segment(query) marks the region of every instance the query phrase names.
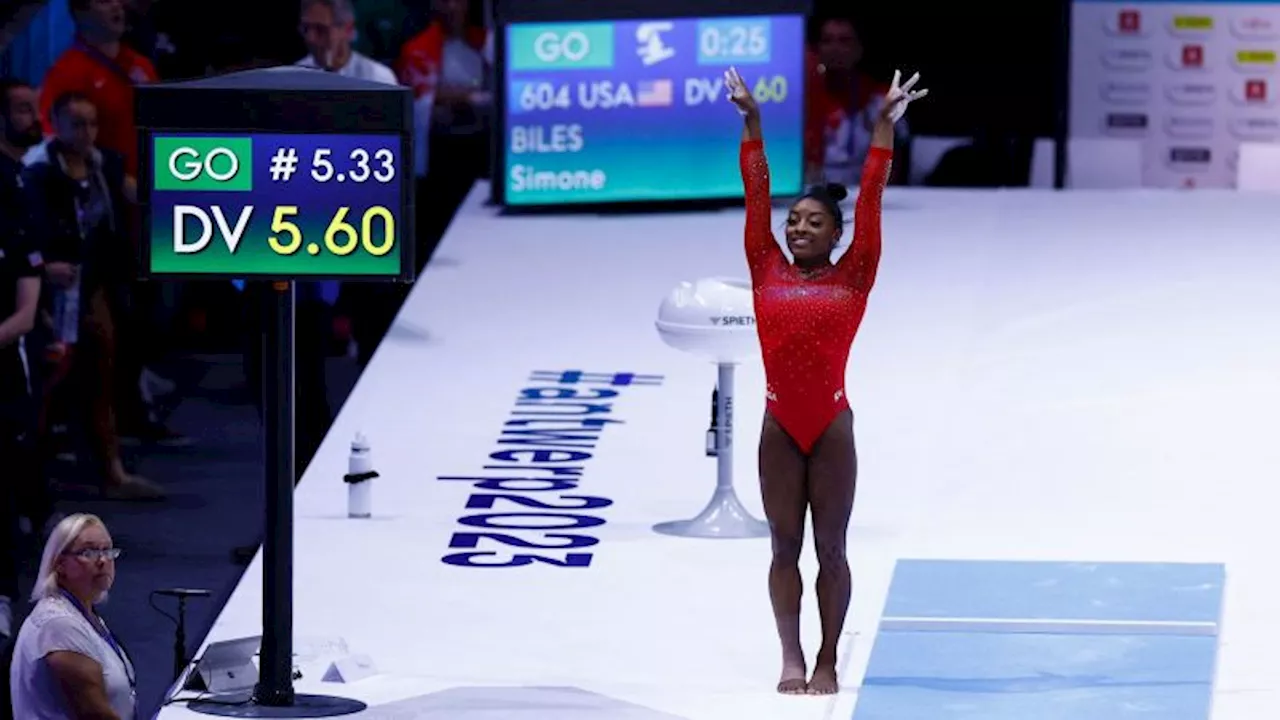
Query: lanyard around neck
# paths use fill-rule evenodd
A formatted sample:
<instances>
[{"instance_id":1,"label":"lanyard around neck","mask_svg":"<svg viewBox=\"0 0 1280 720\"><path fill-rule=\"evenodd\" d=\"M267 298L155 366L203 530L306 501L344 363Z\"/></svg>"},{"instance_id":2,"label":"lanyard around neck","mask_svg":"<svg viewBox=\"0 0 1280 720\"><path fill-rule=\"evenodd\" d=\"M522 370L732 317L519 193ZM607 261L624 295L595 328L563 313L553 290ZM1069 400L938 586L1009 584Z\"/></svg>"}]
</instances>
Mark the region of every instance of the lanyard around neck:
<instances>
[{"instance_id":1,"label":"lanyard around neck","mask_svg":"<svg viewBox=\"0 0 1280 720\"><path fill-rule=\"evenodd\" d=\"M120 660L125 671L126 677L131 689L136 688L136 679L130 667L126 654L114 635L96 615L82 604L74 595L63 588L62 594L82 615L86 620L111 648Z\"/></svg>"}]
</instances>

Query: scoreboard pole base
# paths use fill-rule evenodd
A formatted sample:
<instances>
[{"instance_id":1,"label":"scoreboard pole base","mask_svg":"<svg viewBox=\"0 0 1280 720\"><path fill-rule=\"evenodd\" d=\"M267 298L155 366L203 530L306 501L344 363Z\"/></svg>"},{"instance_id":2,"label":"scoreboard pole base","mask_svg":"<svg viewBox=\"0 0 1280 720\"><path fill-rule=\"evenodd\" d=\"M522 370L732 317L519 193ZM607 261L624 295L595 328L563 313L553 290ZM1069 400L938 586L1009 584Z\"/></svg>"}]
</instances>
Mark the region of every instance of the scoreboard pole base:
<instances>
[{"instance_id":1,"label":"scoreboard pole base","mask_svg":"<svg viewBox=\"0 0 1280 720\"><path fill-rule=\"evenodd\" d=\"M189 702L188 709L205 715L248 718L310 718L333 717L358 713L368 709L365 703L352 699L313 695L294 695L289 705L272 705L262 704L250 694L237 694Z\"/></svg>"}]
</instances>

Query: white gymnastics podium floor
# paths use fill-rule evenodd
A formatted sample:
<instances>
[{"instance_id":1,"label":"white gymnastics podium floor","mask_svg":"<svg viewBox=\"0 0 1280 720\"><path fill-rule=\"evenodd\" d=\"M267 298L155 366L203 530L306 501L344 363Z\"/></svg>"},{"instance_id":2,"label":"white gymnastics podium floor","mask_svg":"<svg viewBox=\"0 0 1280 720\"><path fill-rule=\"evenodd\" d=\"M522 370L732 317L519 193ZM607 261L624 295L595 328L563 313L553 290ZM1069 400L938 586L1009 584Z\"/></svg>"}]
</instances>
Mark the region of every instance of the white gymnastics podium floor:
<instances>
[{"instance_id":1,"label":"white gymnastics podium floor","mask_svg":"<svg viewBox=\"0 0 1280 720\"><path fill-rule=\"evenodd\" d=\"M1280 705L1279 573L1280 515L1280 243L1273 197L1231 193L890 190L885 201L883 263L847 374L860 454L859 492L849 538L855 593L842 652L844 692L832 698L775 695L779 656L766 590L767 540L690 540L656 534L653 524L695 515L712 494L716 462L703 454L715 367L665 347L653 328L659 302L677 282L707 276L744 276L740 211L679 215L500 217L482 203L488 188L478 187L460 213L301 483L296 502L295 637L303 692L355 697L371 704L364 717L539 720L874 720L1025 719L991 687L1027 675L1017 692L1039 720L1057 720L1110 684L1129 698L1090 718L1208 718L1256 720ZM1036 561L1044 578L1023 580L1085 610L1001 610L1074 632L1055 619L1100 608L1130 625L1117 646L1031 651L1002 668L988 656L1009 650L969 650L970 670L922 667L924 659L883 639L892 631L926 644L962 635L938 627L880 626L887 604L984 591L991 569L893 580L897 562L910 561ZM1072 590L1064 569L1118 562L1187 563L1199 580L1170 581L1160 598L1109 603L1101 586ZM752 513L761 513L754 466L764 381L757 357L738 368L734 457L738 492ZM359 431L370 437L377 472L370 520L347 520L345 474L350 440ZM260 634L260 556L216 621L207 642ZM575 450L508 432L557 411L606 420ZM1147 619L1149 637L1187 643L1207 634L1174 680L1135 665L1141 652L1169 654L1140 640ZM441 561L472 543L492 563L535 552L564 564L572 553L591 554L588 566L462 567ZM577 489L494 499L477 482L514 477L570 480ZM542 532L590 535L598 544L564 551L516 548L468 535L486 531L556 546ZM322 682L325 668L344 653L367 656L377 674L349 683ZM1206 593L1195 621L1165 617L1191 591ZM817 648L817 613L812 590L806 592L804 628L810 655ZM1144 581L1108 569L1097 582L1119 592ZM890 585L935 585L893 601ZM883 641L882 671L868 672L877 639ZM196 717L176 701L160 717ZM964 620L965 632L1012 632ZM807 547L805 584L817 575ZM603 388L617 396L580 404Z\"/></svg>"}]
</instances>

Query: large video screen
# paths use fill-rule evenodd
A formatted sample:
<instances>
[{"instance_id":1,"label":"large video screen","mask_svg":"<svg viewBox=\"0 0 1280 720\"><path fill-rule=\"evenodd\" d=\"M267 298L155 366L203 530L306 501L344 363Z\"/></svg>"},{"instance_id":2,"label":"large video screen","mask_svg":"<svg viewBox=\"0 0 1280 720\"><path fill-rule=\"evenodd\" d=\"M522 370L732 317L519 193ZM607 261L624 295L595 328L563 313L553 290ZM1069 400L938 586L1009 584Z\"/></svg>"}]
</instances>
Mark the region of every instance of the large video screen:
<instances>
[{"instance_id":1,"label":"large video screen","mask_svg":"<svg viewBox=\"0 0 1280 720\"><path fill-rule=\"evenodd\" d=\"M722 75L729 66L736 66L760 102L775 193L796 195L802 188L804 97L804 20L802 15L661 19L506 25L504 41L505 95L502 131L502 187L505 206L526 206L731 199L743 194L738 164L741 119L727 99Z\"/></svg>"}]
</instances>

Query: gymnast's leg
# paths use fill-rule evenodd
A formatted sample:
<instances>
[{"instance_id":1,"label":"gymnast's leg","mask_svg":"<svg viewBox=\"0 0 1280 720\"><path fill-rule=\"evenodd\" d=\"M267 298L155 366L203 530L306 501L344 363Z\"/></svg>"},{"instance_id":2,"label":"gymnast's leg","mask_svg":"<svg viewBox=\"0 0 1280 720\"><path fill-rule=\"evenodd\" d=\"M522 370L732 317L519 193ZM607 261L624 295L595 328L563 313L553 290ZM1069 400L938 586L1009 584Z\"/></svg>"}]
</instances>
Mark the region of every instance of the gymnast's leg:
<instances>
[{"instance_id":1,"label":"gymnast's leg","mask_svg":"<svg viewBox=\"0 0 1280 720\"><path fill-rule=\"evenodd\" d=\"M783 653L783 667L777 691L786 694L804 694L807 688L806 679L807 666L800 640L800 617L802 582L798 563L803 542L805 517L808 501L806 485L806 458L792 439L772 416L766 411L759 444L759 468L764 511L771 530L772 558L769 575L769 591Z\"/></svg>"},{"instance_id":2,"label":"gymnast's leg","mask_svg":"<svg viewBox=\"0 0 1280 720\"><path fill-rule=\"evenodd\" d=\"M857 461L853 430L852 411L846 410L835 418L815 445L808 461L808 490L813 517L815 545L819 566L817 581L817 594L823 639L808 686L808 693L825 695L838 692L837 667L837 647L850 603L851 589L851 576L846 554L846 538L856 489Z\"/></svg>"}]
</instances>

